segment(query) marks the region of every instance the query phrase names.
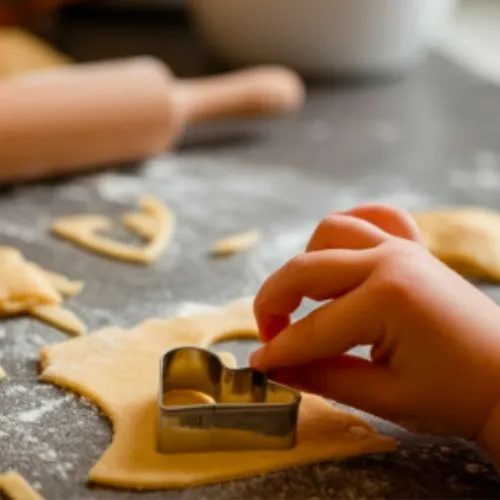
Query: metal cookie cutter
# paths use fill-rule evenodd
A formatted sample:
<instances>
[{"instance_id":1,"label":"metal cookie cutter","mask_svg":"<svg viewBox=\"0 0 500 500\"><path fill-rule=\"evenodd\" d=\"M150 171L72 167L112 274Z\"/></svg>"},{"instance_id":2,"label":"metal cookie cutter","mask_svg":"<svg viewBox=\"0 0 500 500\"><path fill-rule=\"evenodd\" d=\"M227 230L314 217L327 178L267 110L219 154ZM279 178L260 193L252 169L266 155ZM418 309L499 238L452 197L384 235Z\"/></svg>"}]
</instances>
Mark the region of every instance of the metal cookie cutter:
<instances>
[{"instance_id":1,"label":"metal cookie cutter","mask_svg":"<svg viewBox=\"0 0 500 500\"><path fill-rule=\"evenodd\" d=\"M301 396L299 392L269 380L267 376L250 368L233 369L226 367L217 355L204 349L193 347L182 347L168 351L162 356L160 369L158 449L162 453L175 453L220 451L287 449L295 446L298 412ZM196 391L210 397L213 401L206 404L174 405L166 404L166 396L177 390Z\"/></svg>"}]
</instances>

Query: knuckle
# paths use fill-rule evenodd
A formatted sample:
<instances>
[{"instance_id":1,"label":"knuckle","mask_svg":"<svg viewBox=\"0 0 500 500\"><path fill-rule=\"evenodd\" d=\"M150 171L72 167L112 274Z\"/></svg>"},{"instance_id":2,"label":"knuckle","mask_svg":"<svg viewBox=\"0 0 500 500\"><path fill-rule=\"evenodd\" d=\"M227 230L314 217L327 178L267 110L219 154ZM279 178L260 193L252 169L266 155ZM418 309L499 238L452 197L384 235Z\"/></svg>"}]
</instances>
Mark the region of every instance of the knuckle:
<instances>
[{"instance_id":1,"label":"knuckle","mask_svg":"<svg viewBox=\"0 0 500 500\"><path fill-rule=\"evenodd\" d=\"M426 260L424 254L425 250L415 243L407 240L394 239L380 246L380 264L373 276L377 295L385 301L394 301L399 302L412 300L418 289L418 283L422 280L421 263Z\"/></svg>"},{"instance_id":2,"label":"knuckle","mask_svg":"<svg viewBox=\"0 0 500 500\"><path fill-rule=\"evenodd\" d=\"M313 238L324 237L329 234L333 232L338 226L338 217L334 215L328 215L319 222L313 234Z\"/></svg>"},{"instance_id":3,"label":"knuckle","mask_svg":"<svg viewBox=\"0 0 500 500\"><path fill-rule=\"evenodd\" d=\"M320 222L317 227L318 231L329 232L333 231L339 228L344 227L351 222L353 218L347 215L335 213L332 213L323 218Z\"/></svg>"},{"instance_id":4,"label":"knuckle","mask_svg":"<svg viewBox=\"0 0 500 500\"><path fill-rule=\"evenodd\" d=\"M306 253L302 253L295 256L286 263L283 269L283 272L292 276L302 272L306 268L307 268L310 260L310 256Z\"/></svg>"},{"instance_id":5,"label":"knuckle","mask_svg":"<svg viewBox=\"0 0 500 500\"><path fill-rule=\"evenodd\" d=\"M412 241L399 238L393 238L380 246L382 261L385 264L391 263L389 264L405 267L407 267L409 263L418 261L420 260L424 250L421 246Z\"/></svg>"}]
</instances>

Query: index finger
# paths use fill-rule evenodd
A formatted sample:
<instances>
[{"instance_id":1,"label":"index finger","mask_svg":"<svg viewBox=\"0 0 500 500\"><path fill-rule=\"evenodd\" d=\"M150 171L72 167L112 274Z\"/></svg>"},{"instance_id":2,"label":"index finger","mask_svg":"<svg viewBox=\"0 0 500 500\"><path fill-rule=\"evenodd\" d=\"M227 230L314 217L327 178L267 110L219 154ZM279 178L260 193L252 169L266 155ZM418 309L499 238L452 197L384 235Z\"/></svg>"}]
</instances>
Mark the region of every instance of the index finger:
<instances>
[{"instance_id":1,"label":"index finger","mask_svg":"<svg viewBox=\"0 0 500 500\"><path fill-rule=\"evenodd\" d=\"M353 208L339 213L359 218L374 225L389 235L421 243L422 241L421 233L418 226L412 216L406 210L392 206L380 204L368 204Z\"/></svg>"},{"instance_id":2,"label":"index finger","mask_svg":"<svg viewBox=\"0 0 500 500\"><path fill-rule=\"evenodd\" d=\"M323 305L285 329L258 350L251 355L251 366L261 371L273 371L277 369L302 365L344 354L352 348L359 345L372 345L380 343L384 332L384 323L379 306L374 299L371 287L366 283L351 294L346 295L335 301Z\"/></svg>"},{"instance_id":3,"label":"index finger","mask_svg":"<svg viewBox=\"0 0 500 500\"><path fill-rule=\"evenodd\" d=\"M254 311L262 339L266 341L275 336L282 329L288 325L290 315L297 309L304 298L308 298L319 301L336 298L356 288L366 280L376 266L375 253L371 249L363 251L343 250L325 250L309 253L303 253L294 258L270 276L264 283L257 295L254 302Z\"/></svg>"}]
</instances>

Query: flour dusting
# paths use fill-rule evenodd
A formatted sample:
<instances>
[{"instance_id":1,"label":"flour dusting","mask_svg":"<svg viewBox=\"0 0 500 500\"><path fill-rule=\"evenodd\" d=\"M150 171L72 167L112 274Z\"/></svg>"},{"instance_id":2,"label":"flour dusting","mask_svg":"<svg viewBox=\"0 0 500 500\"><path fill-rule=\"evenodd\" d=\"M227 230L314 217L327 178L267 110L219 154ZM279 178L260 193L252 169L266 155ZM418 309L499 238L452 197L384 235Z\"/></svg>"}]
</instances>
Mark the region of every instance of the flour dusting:
<instances>
[{"instance_id":1,"label":"flour dusting","mask_svg":"<svg viewBox=\"0 0 500 500\"><path fill-rule=\"evenodd\" d=\"M40 237L40 233L37 227L31 226L27 227L9 222L3 219L0 225L0 235L11 237L27 243L31 243L39 241Z\"/></svg>"},{"instance_id":2,"label":"flour dusting","mask_svg":"<svg viewBox=\"0 0 500 500\"><path fill-rule=\"evenodd\" d=\"M487 150L477 151L473 165L466 169L457 169L450 172L448 180L450 185L458 189L477 189L485 191L496 191L500 190L500 155L493 151Z\"/></svg>"},{"instance_id":3,"label":"flour dusting","mask_svg":"<svg viewBox=\"0 0 500 500\"><path fill-rule=\"evenodd\" d=\"M126 201L131 202L135 202L139 196L144 192L143 188L139 182L137 182L137 177L129 176L122 174L118 174L114 172L107 172L99 176L96 183L97 191L102 198L108 201L118 202L122 202Z\"/></svg>"},{"instance_id":4,"label":"flour dusting","mask_svg":"<svg viewBox=\"0 0 500 500\"><path fill-rule=\"evenodd\" d=\"M382 142L386 144L395 144L399 142L401 137L400 129L397 123L391 122L383 121L375 124L373 131L374 136Z\"/></svg>"},{"instance_id":5,"label":"flour dusting","mask_svg":"<svg viewBox=\"0 0 500 500\"><path fill-rule=\"evenodd\" d=\"M333 134L333 129L332 125L328 122L323 120L316 120L308 126L307 131L308 136L312 142L321 143L327 141L329 137Z\"/></svg>"},{"instance_id":6,"label":"flour dusting","mask_svg":"<svg viewBox=\"0 0 500 500\"><path fill-rule=\"evenodd\" d=\"M191 302L186 302L181 304L174 312L173 315L180 317L187 317L196 315L201 314L218 312L218 308L207 304Z\"/></svg>"},{"instance_id":7,"label":"flour dusting","mask_svg":"<svg viewBox=\"0 0 500 500\"><path fill-rule=\"evenodd\" d=\"M46 414L52 411L57 408L70 399L71 397L67 396L62 398L49 401L34 409L22 412L18 414L18 421L25 423L31 423L36 422Z\"/></svg>"}]
</instances>

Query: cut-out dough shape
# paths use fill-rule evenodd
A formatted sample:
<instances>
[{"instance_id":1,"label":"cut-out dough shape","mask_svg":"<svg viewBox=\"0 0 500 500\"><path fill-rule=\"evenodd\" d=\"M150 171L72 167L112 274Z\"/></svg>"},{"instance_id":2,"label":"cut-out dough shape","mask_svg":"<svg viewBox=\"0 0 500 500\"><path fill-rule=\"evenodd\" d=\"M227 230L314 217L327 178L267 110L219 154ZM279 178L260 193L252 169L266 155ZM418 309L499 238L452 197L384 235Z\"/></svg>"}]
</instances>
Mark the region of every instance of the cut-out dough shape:
<instances>
[{"instance_id":1,"label":"cut-out dough shape","mask_svg":"<svg viewBox=\"0 0 500 500\"><path fill-rule=\"evenodd\" d=\"M235 234L219 240L212 245L211 252L212 255L217 257L228 256L238 252L245 251L259 243L261 239L261 232L256 229L245 232L236 234Z\"/></svg>"},{"instance_id":2,"label":"cut-out dough shape","mask_svg":"<svg viewBox=\"0 0 500 500\"><path fill-rule=\"evenodd\" d=\"M64 296L68 297L79 294L84 287L84 283L81 281L73 281L61 275L54 272L39 268L46 278L57 291Z\"/></svg>"},{"instance_id":3,"label":"cut-out dough shape","mask_svg":"<svg viewBox=\"0 0 500 500\"><path fill-rule=\"evenodd\" d=\"M413 215L423 235L424 242L429 251L451 268L465 276L473 278L500 281L500 213L476 207L465 207L463 208L452 208L419 213Z\"/></svg>"},{"instance_id":4,"label":"cut-out dough shape","mask_svg":"<svg viewBox=\"0 0 500 500\"><path fill-rule=\"evenodd\" d=\"M147 240L153 238L156 233L160 230L161 226L158 220L153 216L146 213L134 212L125 215L122 220L124 226L141 237Z\"/></svg>"},{"instance_id":5,"label":"cut-out dough shape","mask_svg":"<svg viewBox=\"0 0 500 500\"><path fill-rule=\"evenodd\" d=\"M29 310L33 306L44 304L59 304L62 300L61 296L58 292L40 271L38 267L26 261L23 257L20 252L12 248L6 247L0 247L0 315L6 314L9 315Z\"/></svg>"},{"instance_id":6,"label":"cut-out dough shape","mask_svg":"<svg viewBox=\"0 0 500 500\"><path fill-rule=\"evenodd\" d=\"M110 230L113 224L109 218L98 215L79 215L63 217L54 220L51 226L51 230L54 234L79 246L105 256L118 260L140 264L147 264L157 259L164 250L170 241L175 227L175 219L173 213L161 202L150 195L139 200L142 212L129 214L125 216L123 221L125 226L148 241L141 247L128 244L98 234Z\"/></svg>"},{"instance_id":7,"label":"cut-out dough shape","mask_svg":"<svg viewBox=\"0 0 500 500\"><path fill-rule=\"evenodd\" d=\"M159 380L159 359L166 349L187 345L205 347L230 338L257 338L258 333L252 311L252 300L243 300L211 313L188 317L165 319L151 319L129 330L112 327L101 330L93 334L46 347L41 350L41 379L71 390L89 399L100 407L113 423L114 436L110 446L89 473L90 482L122 488L147 489L184 488L250 476L258 474L331 459L341 459L367 453L387 452L395 449L395 441L380 435L365 422L356 416L338 411L320 397L304 394L300 409L297 446L291 450L230 453L226 452L167 455L156 452L157 396ZM363 429L367 432L360 436L359 429Z\"/></svg>"},{"instance_id":8,"label":"cut-out dough shape","mask_svg":"<svg viewBox=\"0 0 500 500\"><path fill-rule=\"evenodd\" d=\"M30 484L18 473L14 471L10 471L0 476L0 492L4 493L10 500L43 500L42 496L30 486Z\"/></svg>"},{"instance_id":9,"label":"cut-out dough shape","mask_svg":"<svg viewBox=\"0 0 500 500\"><path fill-rule=\"evenodd\" d=\"M55 305L41 305L31 309L30 314L40 320L52 326L73 336L77 336L85 334L87 330L86 326L73 312Z\"/></svg>"},{"instance_id":10,"label":"cut-out dough shape","mask_svg":"<svg viewBox=\"0 0 500 500\"><path fill-rule=\"evenodd\" d=\"M24 259L21 253L12 247L0 247L0 317L8 317L21 314L30 314L62 330L77 335L85 332L85 325L71 312L60 307L64 297L78 293L83 287L83 282L74 282L59 274L45 270L39 266Z\"/></svg>"}]
</instances>

